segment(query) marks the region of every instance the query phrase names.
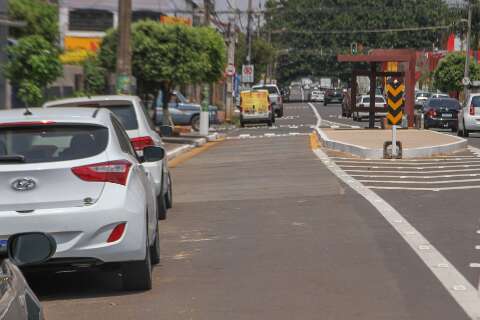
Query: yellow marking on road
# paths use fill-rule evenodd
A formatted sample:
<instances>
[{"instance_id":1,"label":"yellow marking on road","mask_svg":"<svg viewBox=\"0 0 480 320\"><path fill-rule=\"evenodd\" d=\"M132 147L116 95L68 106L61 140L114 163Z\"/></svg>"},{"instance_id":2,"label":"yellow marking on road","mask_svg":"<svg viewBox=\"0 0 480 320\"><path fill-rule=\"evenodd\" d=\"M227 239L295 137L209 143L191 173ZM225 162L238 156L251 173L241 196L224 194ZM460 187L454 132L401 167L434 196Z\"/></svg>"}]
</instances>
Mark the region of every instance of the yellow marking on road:
<instances>
[{"instance_id":1,"label":"yellow marking on road","mask_svg":"<svg viewBox=\"0 0 480 320\"><path fill-rule=\"evenodd\" d=\"M206 144L197 148L195 148L190 151L183 154L168 162L169 169L170 168L174 168L186 161L210 149L226 139L223 138L216 141L206 143Z\"/></svg>"},{"instance_id":2,"label":"yellow marking on road","mask_svg":"<svg viewBox=\"0 0 480 320\"><path fill-rule=\"evenodd\" d=\"M312 150L315 150L321 148L320 142L319 142L317 134L314 132L313 131L310 135L310 145Z\"/></svg>"}]
</instances>

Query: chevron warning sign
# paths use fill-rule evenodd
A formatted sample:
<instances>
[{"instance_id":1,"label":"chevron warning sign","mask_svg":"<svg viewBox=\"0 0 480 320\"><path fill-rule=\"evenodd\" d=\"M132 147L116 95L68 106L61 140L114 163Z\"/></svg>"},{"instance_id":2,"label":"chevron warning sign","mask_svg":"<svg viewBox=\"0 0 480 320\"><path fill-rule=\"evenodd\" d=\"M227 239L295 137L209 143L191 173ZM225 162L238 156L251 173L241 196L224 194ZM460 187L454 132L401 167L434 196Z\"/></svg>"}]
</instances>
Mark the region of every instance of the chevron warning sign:
<instances>
[{"instance_id":1,"label":"chevron warning sign","mask_svg":"<svg viewBox=\"0 0 480 320\"><path fill-rule=\"evenodd\" d=\"M388 82L387 87L387 91L388 97L387 102L388 106L387 111L387 120L390 125L398 125L402 120L403 112L403 108L405 104L404 95L405 87L403 83L397 80L393 80Z\"/></svg>"}]
</instances>

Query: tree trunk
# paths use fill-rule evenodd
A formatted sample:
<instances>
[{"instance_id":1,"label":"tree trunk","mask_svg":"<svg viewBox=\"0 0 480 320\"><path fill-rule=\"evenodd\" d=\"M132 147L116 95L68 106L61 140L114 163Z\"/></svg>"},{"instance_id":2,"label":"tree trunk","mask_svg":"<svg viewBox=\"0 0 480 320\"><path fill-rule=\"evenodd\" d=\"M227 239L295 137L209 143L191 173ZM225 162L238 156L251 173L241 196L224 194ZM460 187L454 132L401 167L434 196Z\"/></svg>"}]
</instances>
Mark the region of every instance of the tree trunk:
<instances>
[{"instance_id":1,"label":"tree trunk","mask_svg":"<svg viewBox=\"0 0 480 320\"><path fill-rule=\"evenodd\" d=\"M168 81L166 81L162 83L161 88L163 94L162 95L162 99L163 119L163 125L167 125L173 127L174 125L169 109L169 102L171 98L171 94L172 84Z\"/></svg>"}]
</instances>

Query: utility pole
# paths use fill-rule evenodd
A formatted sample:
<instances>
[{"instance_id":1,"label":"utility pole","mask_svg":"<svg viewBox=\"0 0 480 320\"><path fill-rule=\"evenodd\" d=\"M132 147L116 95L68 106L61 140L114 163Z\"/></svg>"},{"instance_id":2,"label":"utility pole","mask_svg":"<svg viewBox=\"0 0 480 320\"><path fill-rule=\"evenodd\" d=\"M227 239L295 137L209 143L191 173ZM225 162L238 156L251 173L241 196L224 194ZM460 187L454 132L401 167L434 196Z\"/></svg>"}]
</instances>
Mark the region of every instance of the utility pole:
<instances>
[{"instance_id":1,"label":"utility pole","mask_svg":"<svg viewBox=\"0 0 480 320\"><path fill-rule=\"evenodd\" d=\"M211 88L212 88L211 84L203 84L202 97L200 117L200 122L199 133L203 136L207 136L209 131L209 108L211 92L212 92ZM204 24L207 28L210 26L210 18L211 14L212 4L211 0L204 0L204 12L205 10Z\"/></svg>"},{"instance_id":2,"label":"utility pole","mask_svg":"<svg viewBox=\"0 0 480 320\"><path fill-rule=\"evenodd\" d=\"M131 63L132 65L131 40L131 27L132 5L132 0L119 0L119 42L117 51L116 78L116 89L117 93L121 93L128 94L132 93L132 70Z\"/></svg>"},{"instance_id":3,"label":"utility pole","mask_svg":"<svg viewBox=\"0 0 480 320\"><path fill-rule=\"evenodd\" d=\"M472 14L472 4L471 0L469 0L468 3L468 16L467 29L466 50L465 66L464 73L464 99L466 100L468 95L469 77L470 55L470 48L471 36Z\"/></svg>"},{"instance_id":4,"label":"utility pole","mask_svg":"<svg viewBox=\"0 0 480 320\"><path fill-rule=\"evenodd\" d=\"M0 24L0 65L4 66L7 61L6 49L8 45L8 25L4 24ZM7 82L5 76L0 71L0 109L10 105L10 101L7 102L7 96L6 92L7 86ZM0 0L0 18L7 21L8 14L7 16L8 0Z\"/></svg>"},{"instance_id":5,"label":"utility pole","mask_svg":"<svg viewBox=\"0 0 480 320\"><path fill-rule=\"evenodd\" d=\"M252 46L252 17L252 0L248 0L248 9L247 32L247 45L248 49L247 54L247 64L249 65L251 64Z\"/></svg>"},{"instance_id":6,"label":"utility pole","mask_svg":"<svg viewBox=\"0 0 480 320\"><path fill-rule=\"evenodd\" d=\"M234 66L235 64L235 41L236 37L235 33L236 29L235 19L231 17L229 20L228 28L227 41L228 48L227 49L227 63L229 67ZM235 72L233 75L227 75L226 80L226 121L230 121L233 113L233 80L235 76Z\"/></svg>"}]
</instances>

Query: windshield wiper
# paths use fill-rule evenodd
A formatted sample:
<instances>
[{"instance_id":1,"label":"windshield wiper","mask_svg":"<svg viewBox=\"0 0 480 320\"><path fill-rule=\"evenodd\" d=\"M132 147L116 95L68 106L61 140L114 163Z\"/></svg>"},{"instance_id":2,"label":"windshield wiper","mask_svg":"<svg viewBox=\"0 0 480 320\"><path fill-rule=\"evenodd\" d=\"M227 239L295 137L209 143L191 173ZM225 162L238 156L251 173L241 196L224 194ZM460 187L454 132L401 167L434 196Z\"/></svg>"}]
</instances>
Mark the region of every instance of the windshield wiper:
<instances>
[{"instance_id":1,"label":"windshield wiper","mask_svg":"<svg viewBox=\"0 0 480 320\"><path fill-rule=\"evenodd\" d=\"M1 155L0 158L0 162L15 163L24 163L25 161L25 157L22 155Z\"/></svg>"}]
</instances>

